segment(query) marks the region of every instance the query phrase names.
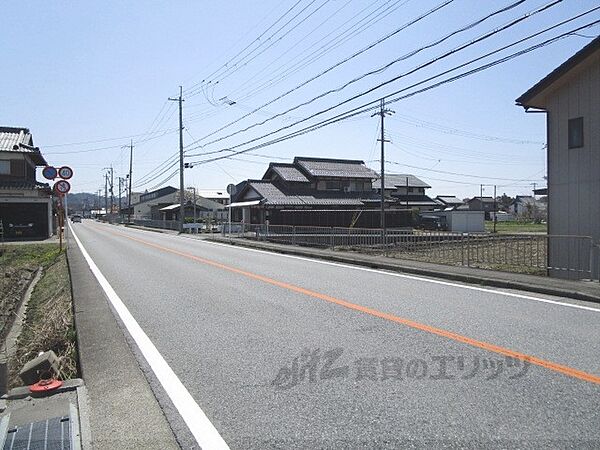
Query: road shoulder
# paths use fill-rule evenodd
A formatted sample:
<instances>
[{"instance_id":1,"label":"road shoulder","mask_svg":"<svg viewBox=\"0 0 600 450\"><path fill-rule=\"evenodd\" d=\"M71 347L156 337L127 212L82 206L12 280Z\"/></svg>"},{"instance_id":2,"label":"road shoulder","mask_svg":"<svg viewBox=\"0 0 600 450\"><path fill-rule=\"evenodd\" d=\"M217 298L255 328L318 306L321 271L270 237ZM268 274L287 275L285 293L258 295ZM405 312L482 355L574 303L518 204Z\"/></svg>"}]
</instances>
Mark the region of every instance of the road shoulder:
<instances>
[{"instance_id":1,"label":"road shoulder","mask_svg":"<svg viewBox=\"0 0 600 450\"><path fill-rule=\"evenodd\" d=\"M72 282L74 312L81 372L87 388L89 405L91 436L94 448L161 449L176 449L180 448L166 418L123 333L102 290L73 239L70 239L68 245L68 259Z\"/></svg>"}]
</instances>

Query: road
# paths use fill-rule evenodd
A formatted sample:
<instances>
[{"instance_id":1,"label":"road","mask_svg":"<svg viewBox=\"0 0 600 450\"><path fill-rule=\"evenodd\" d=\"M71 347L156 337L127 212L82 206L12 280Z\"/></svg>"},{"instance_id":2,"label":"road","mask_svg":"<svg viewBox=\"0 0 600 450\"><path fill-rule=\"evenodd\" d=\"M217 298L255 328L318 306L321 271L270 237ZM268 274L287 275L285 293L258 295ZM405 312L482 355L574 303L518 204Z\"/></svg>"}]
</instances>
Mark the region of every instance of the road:
<instances>
[{"instance_id":1,"label":"road","mask_svg":"<svg viewBox=\"0 0 600 450\"><path fill-rule=\"evenodd\" d=\"M553 447L586 448L600 447L600 305L497 289L488 289L222 245L190 237L131 229L88 221L72 225L81 245L172 371L230 448L307 448L516 447L523 448ZM170 421L181 421L176 408L166 412ZM170 395L155 385L157 396Z\"/></svg>"}]
</instances>

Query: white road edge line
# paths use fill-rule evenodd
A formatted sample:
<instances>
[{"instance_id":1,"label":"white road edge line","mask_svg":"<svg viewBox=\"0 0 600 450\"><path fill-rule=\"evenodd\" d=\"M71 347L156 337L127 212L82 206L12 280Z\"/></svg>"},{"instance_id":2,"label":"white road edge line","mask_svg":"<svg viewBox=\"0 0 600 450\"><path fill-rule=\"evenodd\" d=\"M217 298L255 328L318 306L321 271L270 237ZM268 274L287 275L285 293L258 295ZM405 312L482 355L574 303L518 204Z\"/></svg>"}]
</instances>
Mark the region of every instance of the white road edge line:
<instances>
[{"instance_id":1,"label":"white road edge line","mask_svg":"<svg viewBox=\"0 0 600 450\"><path fill-rule=\"evenodd\" d=\"M507 292L486 288L465 285L451 282L432 279L424 276L417 276L404 274L341 263L326 261L293 255L289 255L263 250L249 248L241 246L233 246L229 244L209 241L198 239L196 241L206 244L221 246L234 249L239 249L247 251L261 253L300 260L320 264L336 266L351 269L375 273L402 278L442 285L455 287L500 295L551 304L596 312L600 314L600 309L586 306L562 302L526 295Z\"/></svg>"},{"instance_id":2,"label":"white road edge line","mask_svg":"<svg viewBox=\"0 0 600 450\"><path fill-rule=\"evenodd\" d=\"M136 344L191 432L201 449L229 449L228 445L179 379L164 359L155 346L142 329L87 252L75 232L69 224L72 234L88 265L96 278Z\"/></svg>"}]
</instances>

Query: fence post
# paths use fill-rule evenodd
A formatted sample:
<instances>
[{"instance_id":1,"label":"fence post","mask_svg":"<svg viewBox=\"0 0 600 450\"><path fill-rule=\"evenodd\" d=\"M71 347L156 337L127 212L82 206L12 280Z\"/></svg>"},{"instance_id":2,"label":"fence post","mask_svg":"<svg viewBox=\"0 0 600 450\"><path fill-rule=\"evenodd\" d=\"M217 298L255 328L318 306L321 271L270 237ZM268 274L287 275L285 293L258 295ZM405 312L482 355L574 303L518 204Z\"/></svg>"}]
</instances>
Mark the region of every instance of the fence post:
<instances>
[{"instance_id":1,"label":"fence post","mask_svg":"<svg viewBox=\"0 0 600 450\"><path fill-rule=\"evenodd\" d=\"M334 237L334 227L331 227L330 242L330 246L332 250L335 248Z\"/></svg>"},{"instance_id":2,"label":"fence post","mask_svg":"<svg viewBox=\"0 0 600 450\"><path fill-rule=\"evenodd\" d=\"M296 227L294 226L292 226L292 245L296 245L296 237L295 239L296 231Z\"/></svg>"}]
</instances>

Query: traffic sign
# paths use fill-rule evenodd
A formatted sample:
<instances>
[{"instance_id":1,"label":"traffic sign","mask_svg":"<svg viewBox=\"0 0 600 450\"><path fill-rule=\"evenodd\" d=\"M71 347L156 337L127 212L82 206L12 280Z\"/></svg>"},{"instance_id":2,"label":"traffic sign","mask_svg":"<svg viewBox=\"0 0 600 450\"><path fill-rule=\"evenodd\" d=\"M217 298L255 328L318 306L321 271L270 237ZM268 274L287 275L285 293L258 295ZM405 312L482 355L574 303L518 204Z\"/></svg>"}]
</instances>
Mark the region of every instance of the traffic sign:
<instances>
[{"instance_id":1,"label":"traffic sign","mask_svg":"<svg viewBox=\"0 0 600 450\"><path fill-rule=\"evenodd\" d=\"M67 166L64 166L59 169L58 170L58 176L66 180L71 178L73 175L73 171L71 168Z\"/></svg>"},{"instance_id":2,"label":"traffic sign","mask_svg":"<svg viewBox=\"0 0 600 450\"><path fill-rule=\"evenodd\" d=\"M42 170L42 174L46 179L53 180L56 178L58 173L56 168L52 166L47 166Z\"/></svg>"},{"instance_id":3,"label":"traffic sign","mask_svg":"<svg viewBox=\"0 0 600 450\"><path fill-rule=\"evenodd\" d=\"M236 190L236 186L234 184L230 184L227 186L227 190L228 194L233 195L234 195Z\"/></svg>"},{"instance_id":4,"label":"traffic sign","mask_svg":"<svg viewBox=\"0 0 600 450\"><path fill-rule=\"evenodd\" d=\"M63 195L69 192L70 188L71 187L69 182L65 180L59 180L59 181L55 183L53 188L55 193L59 195Z\"/></svg>"}]
</instances>

